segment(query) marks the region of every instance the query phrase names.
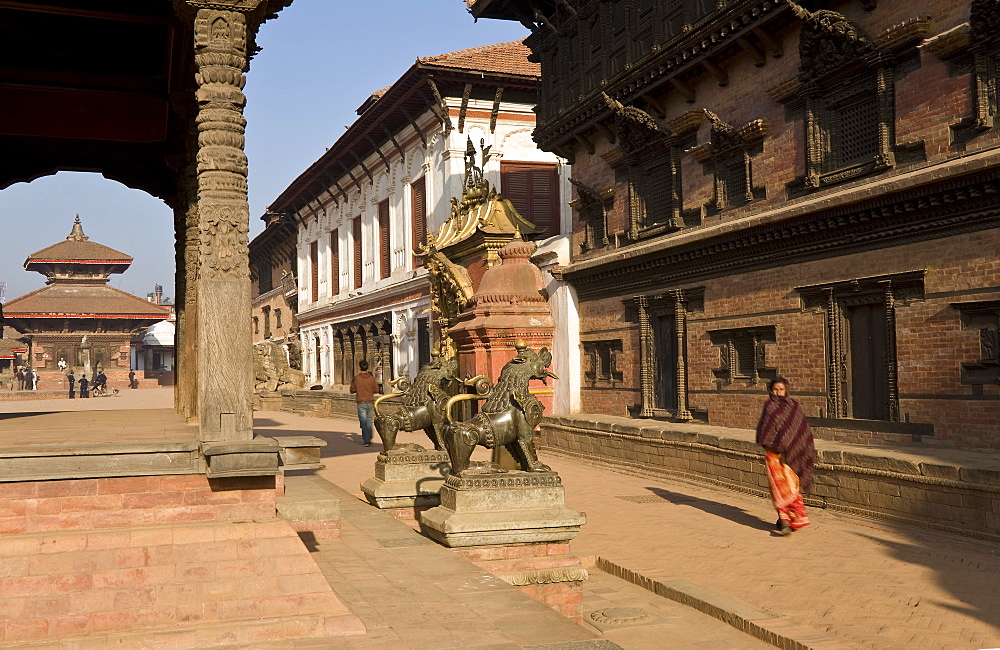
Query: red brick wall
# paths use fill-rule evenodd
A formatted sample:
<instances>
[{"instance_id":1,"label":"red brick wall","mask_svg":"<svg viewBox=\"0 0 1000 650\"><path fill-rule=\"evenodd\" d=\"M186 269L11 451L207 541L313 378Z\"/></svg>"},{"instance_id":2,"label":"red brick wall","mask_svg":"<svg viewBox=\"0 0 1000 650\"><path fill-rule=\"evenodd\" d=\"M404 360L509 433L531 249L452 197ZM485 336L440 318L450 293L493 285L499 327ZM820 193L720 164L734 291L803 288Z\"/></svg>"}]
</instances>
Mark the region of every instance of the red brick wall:
<instances>
[{"instance_id":1,"label":"red brick wall","mask_svg":"<svg viewBox=\"0 0 1000 650\"><path fill-rule=\"evenodd\" d=\"M772 268L689 282L683 287L705 287L704 312L689 314L687 338L689 405L707 411L712 425L754 427L765 388L737 383L719 388L711 370L720 366L719 348L711 344L708 330L774 325L778 342L766 347L766 364L790 379L793 391L809 415L827 414L825 313L803 312L796 287L925 269L925 298L896 308L896 326L900 420L934 425L934 435L920 439L921 444L1000 449L994 422L1000 420L999 387L985 385L980 396L960 381L961 363L979 360L978 331L961 329L960 315L949 303L1000 299L1000 240L996 229L848 254L833 248L815 253L816 260L787 265L777 258ZM712 213L713 174L689 154L681 155L682 200L685 211L701 211L703 227L731 223L734 230L761 213L813 202L817 211L824 209L823 198L853 192L859 201L877 196L867 185L937 165L939 181L949 174L941 164L1000 145L1000 132L983 132L965 142L953 141L953 126L973 115L973 86L970 67L940 59L929 46L910 51L910 59L902 61L895 77L895 138L897 146L922 141L927 160L902 164L887 171L790 199L787 185L805 172L804 109L779 103L766 91L795 78L799 71L798 42L799 20L772 34L782 44L784 55L757 67L748 56L736 54L723 62L730 81L723 87L708 73L688 80L697 97L691 104L677 91L657 96L665 111L664 124L704 105L736 128L760 118L770 125L760 153L753 157L753 185L764 188L764 198L738 208ZM625 322L625 296L612 291L605 296L580 298L581 340L621 339L623 345L617 369L623 372L622 384L592 386L582 378L581 410L622 416L641 402L638 322ZM606 161L617 147L592 130L586 134L596 147L592 155L578 145L572 170L574 178L599 191L611 186L617 191L608 218L608 234L628 230L628 188ZM869 13L858 2L837 2L827 7L843 13L874 39L913 17L912 3L886 1ZM948 31L969 19L969 4L937 0L921 7L920 15L933 15L928 39ZM585 226L574 211L573 262L604 256L617 262L616 245L627 255L629 249L649 243L612 242L609 247L581 252ZM819 434L871 444L912 444L911 435L831 430ZM710 141L710 123L703 119L693 141L700 146ZM641 292L653 294L682 285L664 285ZM654 241L669 242L671 234Z\"/></svg>"}]
</instances>

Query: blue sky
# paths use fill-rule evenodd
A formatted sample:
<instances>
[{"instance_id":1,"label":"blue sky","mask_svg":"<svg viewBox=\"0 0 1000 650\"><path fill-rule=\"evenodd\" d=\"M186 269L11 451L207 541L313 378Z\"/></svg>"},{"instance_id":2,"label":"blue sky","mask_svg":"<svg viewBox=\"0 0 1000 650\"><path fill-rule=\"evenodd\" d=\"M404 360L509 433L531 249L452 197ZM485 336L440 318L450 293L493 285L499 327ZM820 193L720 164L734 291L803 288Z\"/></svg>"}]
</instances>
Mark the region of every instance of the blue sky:
<instances>
[{"instance_id":1,"label":"blue sky","mask_svg":"<svg viewBox=\"0 0 1000 650\"><path fill-rule=\"evenodd\" d=\"M257 38L264 50L253 59L246 83L247 152L250 160L250 190L251 237L263 228L260 218L268 204L331 145L357 117L355 110L374 91L393 83L417 58L524 37L528 32L516 22L486 20L475 23L460 0L371 0L359 3L342 0L296 0L275 19L264 24ZM144 297L157 284L163 284L165 295L173 298L173 231L171 211L159 200L93 174L64 172L0 190L0 218L6 236L0 242L0 281L7 282L7 301L44 285L44 276L22 270L26 256L66 237L78 212L87 235L93 240L133 256L134 262L127 272L113 277L112 286Z\"/></svg>"}]
</instances>

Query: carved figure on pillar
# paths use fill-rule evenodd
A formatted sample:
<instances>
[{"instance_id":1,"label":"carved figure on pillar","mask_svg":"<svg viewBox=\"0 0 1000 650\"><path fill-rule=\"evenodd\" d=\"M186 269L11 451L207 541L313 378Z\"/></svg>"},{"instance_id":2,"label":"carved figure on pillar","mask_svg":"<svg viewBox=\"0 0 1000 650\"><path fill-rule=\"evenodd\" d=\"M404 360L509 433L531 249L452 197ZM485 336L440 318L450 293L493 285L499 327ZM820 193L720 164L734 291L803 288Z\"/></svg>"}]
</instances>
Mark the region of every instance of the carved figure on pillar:
<instances>
[{"instance_id":1,"label":"carved figure on pillar","mask_svg":"<svg viewBox=\"0 0 1000 650\"><path fill-rule=\"evenodd\" d=\"M531 379L544 380L548 377L559 378L548 369L553 357L546 347L537 352L528 348L523 339L514 343L518 354L504 366L495 386L484 396L463 394L452 397L445 406L448 426L444 437L451 462L452 473L459 475L472 467L470 459L475 447L479 445L492 449L502 445L517 459L524 471L543 472L551 469L538 460L533 440L534 429L541 421L543 405L529 389ZM452 409L455 403L471 399L485 399L482 411L467 422L453 422ZM473 471L483 469L476 467Z\"/></svg>"}]
</instances>

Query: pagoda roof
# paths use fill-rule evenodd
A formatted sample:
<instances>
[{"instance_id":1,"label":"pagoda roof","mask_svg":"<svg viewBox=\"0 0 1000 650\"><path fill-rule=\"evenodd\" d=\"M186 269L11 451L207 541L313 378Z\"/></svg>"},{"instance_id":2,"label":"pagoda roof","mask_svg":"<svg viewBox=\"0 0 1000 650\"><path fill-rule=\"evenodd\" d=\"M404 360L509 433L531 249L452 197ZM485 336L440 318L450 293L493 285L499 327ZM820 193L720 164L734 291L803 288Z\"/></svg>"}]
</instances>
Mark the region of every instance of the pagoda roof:
<instances>
[{"instance_id":1,"label":"pagoda roof","mask_svg":"<svg viewBox=\"0 0 1000 650\"><path fill-rule=\"evenodd\" d=\"M20 340L7 338L0 338L0 359L9 360L15 359L17 353L25 354L28 352L28 348L26 344Z\"/></svg>"},{"instance_id":2,"label":"pagoda roof","mask_svg":"<svg viewBox=\"0 0 1000 650\"><path fill-rule=\"evenodd\" d=\"M106 264L110 263L130 265L134 258L104 245L91 241L83 232L78 214L75 219L71 233L65 240L47 247L29 255L24 263L27 270L32 264L55 263Z\"/></svg>"},{"instance_id":3,"label":"pagoda roof","mask_svg":"<svg viewBox=\"0 0 1000 650\"><path fill-rule=\"evenodd\" d=\"M67 318L130 318L163 320L170 314L170 307L156 304L118 289L101 284L96 285L78 284L51 284L7 302L4 306L4 315L8 319Z\"/></svg>"}]
</instances>

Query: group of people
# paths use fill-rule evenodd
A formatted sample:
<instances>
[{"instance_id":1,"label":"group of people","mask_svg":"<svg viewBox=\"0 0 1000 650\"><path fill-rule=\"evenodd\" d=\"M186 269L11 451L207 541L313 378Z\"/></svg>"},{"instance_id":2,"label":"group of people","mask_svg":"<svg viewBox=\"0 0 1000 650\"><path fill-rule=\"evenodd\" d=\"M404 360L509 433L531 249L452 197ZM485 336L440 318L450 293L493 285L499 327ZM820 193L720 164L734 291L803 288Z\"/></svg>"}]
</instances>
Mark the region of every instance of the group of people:
<instances>
[{"instance_id":1,"label":"group of people","mask_svg":"<svg viewBox=\"0 0 1000 650\"><path fill-rule=\"evenodd\" d=\"M91 380L87 379L86 375L82 376L79 381L79 390L81 398L90 398L92 392L95 394L101 394L107 391L107 378L102 369L97 371ZM67 374L69 397L71 399L75 398L76 379L72 368Z\"/></svg>"},{"instance_id":2,"label":"group of people","mask_svg":"<svg viewBox=\"0 0 1000 650\"><path fill-rule=\"evenodd\" d=\"M15 373L18 384L18 390L37 390L37 377L33 369L29 366L18 366Z\"/></svg>"}]
</instances>

